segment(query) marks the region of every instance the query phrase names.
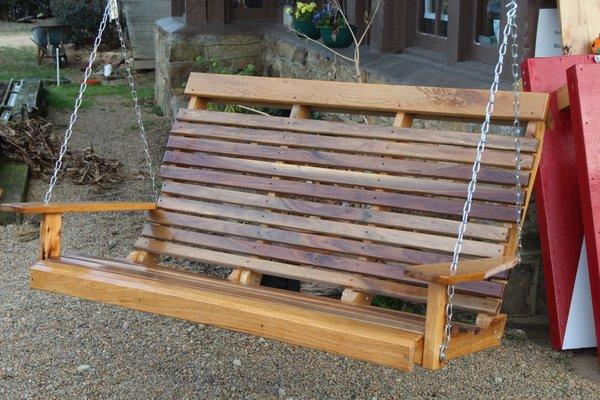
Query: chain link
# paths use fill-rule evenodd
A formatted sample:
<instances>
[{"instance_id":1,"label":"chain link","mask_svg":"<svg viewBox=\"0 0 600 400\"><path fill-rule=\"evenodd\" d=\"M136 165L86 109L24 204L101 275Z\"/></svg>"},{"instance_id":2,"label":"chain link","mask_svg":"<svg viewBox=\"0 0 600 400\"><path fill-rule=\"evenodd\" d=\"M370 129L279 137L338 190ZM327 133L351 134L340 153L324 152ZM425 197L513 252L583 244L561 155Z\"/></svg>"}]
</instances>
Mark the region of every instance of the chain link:
<instances>
[{"instance_id":1,"label":"chain link","mask_svg":"<svg viewBox=\"0 0 600 400\"><path fill-rule=\"evenodd\" d=\"M135 84L131 70L131 66L121 24L117 18L115 22L117 29L122 52L124 59L128 82L131 90L131 95L134 105L139 131L139 135L142 143L146 158L146 166L148 170L155 199L159 198L158 197L155 174L145 129L143 122L142 116Z\"/></svg>"},{"instance_id":2,"label":"chain link","mask_svg":"<svg viewBox=\"0 0 600 400\"><path fill-rule=\"evenodd\" d=\"M69 141L73 132L73 128L78 116L78 112L83 100L83 95L87 87L87 82L91 74L93 64L97 56L97 51L102 39L102 35L106 27L107 22L110 10L110 3L107 3L99 28L97 37L95 39L92 52L90 53L88 64L84 73L83 81L81 83L78 96L75 101L74 109L70 117L69 125L65 132L63 142L60 148L58 158L55 164L54 170L50 180L48 189L44 197L44 204L48 204L51 200L53 189L54 189L58 178L58 174L62 167L64 157L67 151Z\"/></svg>"},{"instance_id":3,"label":"chain link","mask_svg":"<svg viewBox=\"0 0 600 400\"><path fill-rule=\"evenodd\" d=\"M139 132L146 157L146 162L155 198L158 197L155 174L151 159L151 157L138 99L137 93L131 70L131 67L121 25L118 19L118 9L114 9L114 1L109 0L106 5L96 38L89 59L79 91L78 96L75 101L74 109L71 115L68 127L65 132L64 137L49 185L48 189L44 197L44 204L48 204L51 200L52 194L57 182L59 173L63 164L63 160L68 148L68 143L73 133L73 128L78 117L78 112L83 100L83 95L87 87L87 83L92 71L93 64L97 56L98 47L101 43L103 33L106 27L109 16L116 14L115 22L118 32L121 48L125 62L128 82L131 89L131 94L134 104Z\"/></svg>"},{"instance_id":4,"label":"chain link","mask_svg":"<svg viewBox=\"0 0 600 400\"><path fill-rule=\"evenodd\" d=\"M455 274L458 268L459 260L463 244L464 236L472 206L473 196L476 189L477 179L481 166L481 161L489 131L497 93L504 64L504 59L508 46L508 39L515 34L516 24L515 20L517 8L516 0L511 0L507 5L507 22L503 30L503 39L498 51L498 59L494 71L494 78L489 91L489 99L485 110L486 114L480 130L480 137L477 148L475 160L473 163L471 179L467 188L467 197L463 207L462 219L460 223L454 248L452 262L449 268L451 274ZM445 311L446 317L443 342L440 346L440 359L445 361L447 349L451 340L453 311L453 301L455 293L455 285L448 285L447 294L448 298ZM514 129L519 129L518 116L518 109L513 104L513 111L516 111ZM519 191L516 202L520 200L519 179L516 186ZM513 54L513 78L515 71L514 64L517 60ZM515 142L515 146L520 150L520 143ZM511 50L516 51L515 47L511 44ZM518 101L518 97L513 97L513 101ZM515 70L518 77L518 64ZM519 221L518 226L520 226L520 209L519 212ZM520 159L520 154L516 157ZM519 160L516 165L520 165Z\"/></svg>"},{"instance_id":5,"label":"chain link","mask_svg":"<svg viewBox=\"0 0 600 400\"><path fill-rule=\"evenodd\" d=\"M514 20L513 21L511 40L512 70L513 117L514 115L513 128L515 155L515 170L514 174L515 180L515 198L516 206L515 219L517 234L516 256L519 264L521 263L522 249L522 209L523 199L521 179L522 164L521 155L521 140L520 142L521 130L520 120L519 81L518 46L517 39L517 26Z\"/></svg>"}]
</instances>

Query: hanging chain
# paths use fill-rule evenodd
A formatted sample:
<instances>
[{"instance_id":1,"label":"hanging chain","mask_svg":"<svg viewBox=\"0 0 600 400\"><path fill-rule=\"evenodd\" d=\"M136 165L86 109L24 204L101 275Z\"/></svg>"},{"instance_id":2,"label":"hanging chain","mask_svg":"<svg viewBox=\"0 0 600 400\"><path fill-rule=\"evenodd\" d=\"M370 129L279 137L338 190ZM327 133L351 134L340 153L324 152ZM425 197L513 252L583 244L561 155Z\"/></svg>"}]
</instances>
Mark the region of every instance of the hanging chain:
<instances>
[{"instance_id":1,"label":"hanging chain","mask_svg":"<svg viewBox=\"0 0 600 400\"><path fill-rule=\"evenodd\" d=\"M80 86L78 97L76 99L74 109L60 149L58 158L55 164L54 170L50 180L49 187L44 197L44 204L48 204L51 199L53 190L57 182L58 174L62 167L64 157L67 151L69 141L73 133L73 128L78 116L78 112L83 100L83 95L87 87L87 83L92 71L93 64L97 56L98 47L101 43L103 33L106 27L108 19L114 20L117 28L121 48L125 62L128 82L130 87L140 135L146 157L146 162L155 198L158 197L155 174L151 159L151 157L136 90L122 28L118 18L118 8L115 0L108 0L99 28L97 37L95 38L93 49L89 57L89 61L85 71L83 80Z\"/></svg>"},{"instance_id":2,"label":"hanging chain","mask_svg":"<svg viewBox=\"0 0 600 400\"><path fill-rule=\"evenodd\" d=\"M521 175L522 168L521 161L521 142L520 137L521 133L520 116L519 85L518 43L517 42L517 27L515 21L513 20L511 39L512 71L513 117L514 115L513 128L515 155L515 170L514 174L515 180L515 191L516 207L515 216L517 240L516 251L517 260L519 264L521 263L522 249L522 220L521 222L522 212L523 196L522 192Z\"/></svg>"},{"instance_id":3,"label":"hanging chain","mask_svg":"<svg viewBox=\"0 0 600 400\"><path fill-rule=\"evenodd\" d=\"M102 39L103 30L105 30L109 14L111 10L111 5L109 1L106 6L99 28L97 37L95 39L92 52L90 53L88 64L84 73L83 81L81 83L78 96L75 101L74 109L70 117L69 125L65 132L63 142L60 148L58 158L55 164L53 173L50 180L48 189L44 197L44 204L48 204L51 199L53 190L54 189L58 178L58 174L62 167L64 157L67 151L69 141L73 132L73 128L78 116L78 112L83 100L83 95L87 87L87 82L91 74L93 64L97 56L97 51Z\"/></svg>"},{"instance_id":4,"label":"hanging chain","mask_svg":"<svg viewBox=\"0 0 600 400\"><path fill-rule=\"evenodd\" d=\"M143 122L142 116L135 84L131 70L131 66L128 55L128 51L125 42L122 28L118 18L115 20L122 52L124 59L128 82L131 90L131 96L133 100L139 131L139 135L142 142L146 158L146 164L150 178L155 200L158 196L155 174L145 129Z\"/></svg>"},{"instance_id":5,"label":"hanging chain","mask_svg":"<svg viewBox=\"0 0 600 400\"><path fill-rule=\"evenodd\" d=\"M481 167L481 161L490 127L493 112L495 104L495 99L499 86L500 78L503 70L504 60L508 45L508 40L513 34L513 28L516 28L515 15L516 17L517 5L516 0L511 0L506 6L508 9L507 14L507 21L503 31L503 39L498 51L498 59L494 71L494 79L489 91L489 99L485 110L486 114L480 130L480 138L477 147L475 162L473 162L471 179L467 189L467 197L463 207L462 219L458 229L457 239L454 248L452 261L449 268L451 274L455 274L458 268L459 260L462 249L464 236L472 206L473 196L476 189L477 178ZM448 285L447 294L446 317L443 342L440 346L440 359L445 360L448 346L451 340L453 309L453 301L455 293L455 285ZM518 113L515 117L518 127ZM513 62L516 60L513 55ZM513 99L519 99L515 96Z\"/></svg>"}]
</instances>

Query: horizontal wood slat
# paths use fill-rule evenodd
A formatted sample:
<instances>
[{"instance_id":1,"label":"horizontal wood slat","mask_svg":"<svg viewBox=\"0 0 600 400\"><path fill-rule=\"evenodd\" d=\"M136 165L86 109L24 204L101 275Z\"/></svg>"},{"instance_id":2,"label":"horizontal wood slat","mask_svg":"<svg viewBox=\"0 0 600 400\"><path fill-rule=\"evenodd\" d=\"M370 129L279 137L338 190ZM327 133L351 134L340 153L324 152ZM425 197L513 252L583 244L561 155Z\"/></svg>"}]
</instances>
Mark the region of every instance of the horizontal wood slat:
<instances>
[{"instance_id":1,"label":"horizontal wood slat","mask_svg":"<svg viewBox=\"0 0 600 400\"><path fill-rule=\"evenodd\" d=\"M159 210L151 214L149 221L158 224L201 230L221 234L240 236L249 238L325 251L341 253L407 264L426 264L452 260L449 255L409 249L373 243L368 243L336 237L326 237L312 233L293 231L283 229L247 224L234 221L227 221Z\"/></svg>"},{"instance_id":2,"label":"horizontal wood slat","mask_svg":"<svg viewBox=\"0 0 600 400\"><path fill-rule=\"evenodd\" d=\"M389 140L337 137L332 137L310 134L281 132L268 130L255 130L244 128L200 124L178 123L173 128L170 134L176 134L197 137L206 137L239 141L245 141L275 145L322 149L336 151L357 152L376 155L442 161L450 161L456 163L472 164L475 156L475 149L448 145L437 145L416 143L398 142ZM487 150L482 161L482 165L514 168L514 151ZM531 169L533 157L529 154L522 154L522 168Z\"/></svg>"},{"instance_id":3,"label":"horizontal wood slat","mask_svg":"<svg viewBox=\"0 0 600 400\"><path fill-rule=\"evenodd\" d=\"M86 266L99 270L110 269L118 273L128 274L132 271L144 278L160 278L168 281L173 280L183 285L200 283L209 290L222 291L226 288L234 295L244 295L263 300L287 305L306 304L306 308L310 310L327 312L335 315L339 315L358 320L368 319L383 326L398 327L403 327L410 331L421 333L425 322L424 316L385 308L348 304L328 297L316 296L297 292L283 291L261 286L249 286L234 284L228 281L202 276L191 272L159 266L146 266L132 263L123 259L111 259L100 257L89 257L78 255L65 255L60 258L61 263ZM459 322L455 322L456 326L468 331L473 330L473 325ZM403 324L413 325L411 327Z\"/></svg>"},{"instance_id":4,"label":"horizontal wood slat","mask_svg":"<svg viewBox=\"0 0 600 400\"><path fill-rule=\"evenodd\" d=\"M141 238L136 241L135 247L156 253L196 260L211 264L216 264L234 268L239 268L267 274L271 274L292 279L305 280L310 276L310 281L336 285L353 288L370 293L421 302L425 302L427 297L427 289L423 287L388 281L328 270L287 264L250 257L246 257L176 244L147 238ZM455 306L459 308L474 312L497 313L501 304L500 300L484 298L457 293Z\"/></svg>"},{"instance_id":5,"label":"horizontal wood slat","mask_svg":"<svg viewBox=\"0 0 600 400\"><path fill-rule=\"evenodd\" d=\"M425 285L425 281L407 276L402 267L378 262L365 261L357 258L338 256L329 254L312 252L287 246L278 246L241 238L225 236L217 236L196 231L185 230L153 224L146 224L142 231L142 236L167 241L171 241L203 247L213 250L219 250L303 264L368 275L376 277L395 280L401 282ZM483 282L470 282L457 285L457 291L464 293L473 293L497 298L501 297L505 285L495 282L481 281ZM153 218L153 222L161 222L165 224L166 219L164 213L162 218ZM171 218L171 224L177 223L175 218ZM191 228L188 223L184 228ZM185 225L180 222L176 226Z\"/></svg>"},{"instance_id":6,"label":"horizontal wood slat","mask_svg":"<svg viewBox=\"0 0 600 400\"><path fill-rule=\"evenodd\" d=\"M269 176L274 176L353 186L391 190L400 192L426 194L451 197L466 198L467 189L467 183L405 177L351 171L339 170L297 165L218 156L201 153L195 153L166 151L163 162L181 165L185 165ZM515 204L515 188L487 186L480 184L474 195L474 199Z\"/></svg>"},{"instance_id":7,"label":"horizontal wood slat","mask_svg":"<svg viewBox=\"0 0 600 400\"><path fill-rule=\"evenodd\" d=\"M192 150L222 155L236 154L240 156L266 160L304 163L305 164L339 168L349 168L403 175L408 175L467 181L471 179L472 173L472 166L419 160L399 159L395 158L338 153L311 149L300 149L259 145L255 143L222 142L206 139L170 136L167 146L172 149L187 151ZM478 182L511 185L515 185L514 171L506 169L487 167L481 167L478 177ZM520 175L521 183L527 185L530 173L523 170Z\"/></svg>"},{"instance_id":8,"label":"horizontal wood slat","mask_svg":"<svg viewBox=\"0 0 600 400\"><path fill-rule=\"evenodd\" d=\"M290 107L294 104L301 104L316 109L335 111L353 111L357 112L395 114L401 112L416 115L434 115L438 117L467 118L482 118L485 111L485 104L489 95L488 90L459 89L342 82L316 81L282 78L252 77L246 76L191 73L184 91L186 95L197 96L212 101L243 104L257 104L280 105ZM545 120L547 111L548 95L535 93L523 92L521 96L521 108L520 112L522 120ZM497 120L513 120L512 93L507 91L499 91L496 96L493 118Z\"/></svg>"},{"instance_id":9,"label":"horizontal wood slat","mask_svg":"<svg viewBox=\"0 0 600 400\"><path fill-rule=\"evenodd\" d=\"M177 120L182 122L201 123L259 129L269 129L282 131L308 133L325 135L380 139L421 143L443 144L469 147L476 147L479 139L479 134L454 131L444 131L429 129L390 127L371 125L366 130L364 125L322 120L296 119L281 117L200 110L180 109L177 115ZM486 144L486 148L501 150L514 150L514 138L500 135L489 135ZM533 138L521 138L521 149L523 153L533 153L538 149L539 141ZM176 121L173 126L176 130L181 124Z\"/></svg>"},{"instance_id":10,"label":"horizontal wood slat","mask_svg":"<svg viewBox=\"0 0 600 400\"><path fill-rule=\"evenodd\" d=\"M360 225L349 223L296 216L246 208L233 205L219 204L169 197L160 197L157 203L159 208L215 217L288 228L350 238L430 250L451 252L457 239L421 233L378 227ZM463 254L472 256L493 257L501 255L505 247L500 244L463 240Z\"/></svg>"},{"instance_id":11,"label":"horizontal wood slat","mask_svg":"<svg viewBox=\"0 0 600 400\"><path fill-rule=\"evenodd\" d=\"M165 179L169 179L199 183L220 185L232 187L311 197L356 203L368 204L458 216L462 215L464 201L456 199L443 199L385 192L366 191L361 189L317 184L312 183L243 175L216 171L198 170L167 165L163 165L160 170L160 176ZM471 213L471 217L506 222L514 222L515 210L513 206L508 206L474 202Z\"/></svg>"},{"instance_id":12,"label":"horizontal wood slat","mask_svg":"<svg viewBox=\"0 0 600 400\"><path fill-rule=\"evenodd\" d=\"M459 225L458 221L407 214L328 204L288 198L275 197L242 191L167 181L163 184L162 192L170 195L190 197L195 199L208 200L270 209L275 210L372 224L455 236ZM480 238L495 241L504 242L508 235L508 228L503 226L485 225L471 222L466 237Z\"/></svg>"}]
</instances>

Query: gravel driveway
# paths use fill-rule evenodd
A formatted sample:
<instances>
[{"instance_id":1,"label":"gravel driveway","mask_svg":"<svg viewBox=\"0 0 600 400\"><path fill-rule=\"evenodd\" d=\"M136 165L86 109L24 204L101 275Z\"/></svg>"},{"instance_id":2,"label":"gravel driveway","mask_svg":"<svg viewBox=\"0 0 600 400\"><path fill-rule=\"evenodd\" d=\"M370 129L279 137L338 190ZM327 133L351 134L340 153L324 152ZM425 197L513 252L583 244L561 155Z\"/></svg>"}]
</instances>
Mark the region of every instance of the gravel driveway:
<instances>
[{"instance_id":1,"label":"gravel driveway","mask_svg":"<svg viewBox=\"0 0 600 400\"><path fill-rule=\"evenodd\" d=\"M443 371L435 373L418 368L409 373L246 335L171 319L28 289L28 267L36 260L37 240L26 237L36 224L34 219L24 226L0 226L0 398L5 399L300 399L446 399L551 398L600 399L600 387L571 372L569 353L558 354L515 333L505 340L503 347L468 356L453 362ZM127 176L134 177L144 161L133 129L134 117L121 98L100 99L95 107L82 111L72 143L72 147L82 149L91 143L99 154L120 159L125 163ZM139 214L134 213L70 215L65 218L64 247L66 252L110 256L126 256L131 249L141 226ZM55 200L144 200L150 197L147 181L130 178L120 185L107 188L81 187L62 180L56 189ZM161 117L149 116L153 126L149 133L154 159L160 160L169 127ZM35 179L31 186L30 201L42 198L46 183ZM63 125L68 115L62 112L52 117Z\"/></svg>"}]
</instances>

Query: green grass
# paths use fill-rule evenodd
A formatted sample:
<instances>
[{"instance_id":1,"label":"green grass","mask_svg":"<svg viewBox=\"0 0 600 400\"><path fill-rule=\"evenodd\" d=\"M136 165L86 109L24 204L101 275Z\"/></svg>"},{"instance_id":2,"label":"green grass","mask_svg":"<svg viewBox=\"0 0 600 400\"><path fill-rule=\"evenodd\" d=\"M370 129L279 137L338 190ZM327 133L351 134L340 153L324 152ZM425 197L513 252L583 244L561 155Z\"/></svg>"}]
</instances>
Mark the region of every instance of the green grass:
<instances>
[{"instance_id":1,"label":"green grass","mask_svg":"<svg viewBox=\"0 0 600 400\"><path fill-rule=\"evenodd\" d=\"M56 72L51 62L45 58L41 66L37 64L36 48L18 48L0 47L0 80L19 79L31 77L48 78L55 78ZM47 104L55 108L68 109L72 108L79 89L79 83L73 83L59 86L46 85ZM88 86L81 108L89 108L92 104L91 98L98 96L118 96L124 99L130 99L130 90L128 84L119 84L109 85L104 84L96 86ZM138 97L141 102L152 101L154 94L154 90L152 86L138 87ZM71 68L61 69L61 76L67 76L76 77L74 82L81 78L82 73Z\"/></svg>"},{"instance_id":2,"label":"green grass","mask_svg":"<svg viewBox=\"0 0 600 400\"><path fill-rule=\"evenodd\" d=\"M36 48L20 48L0 47L0 80L8 80L12 78L17 78L19 79L32 77L49 78L54 78L56 74L55 70L49 60L44 60L41 66L37 64L36 52Z\"/></svg>"},{"instance_id":3,"label":"green grass","mask_svg":"<svg viewBox=\"0 0 600 400\"><path fill-rule=\"evenodd\" d=\"M48 85L46 95L47 104L55 108L68 109L73 107L75 99L78 94L80 85L78 84L69 84L58 87ZM92 104L91 98L98 96L119 96L125 99L130 99L131 94L129 86L125 84L116 84L114 85L108 85L88 86L85 93L81 108L89 108ZM152 100L154 96L154 88L149 86L147 87L140 87L137 89L138 97L141 102Z\"/></svg>"}]
</instances>

